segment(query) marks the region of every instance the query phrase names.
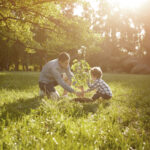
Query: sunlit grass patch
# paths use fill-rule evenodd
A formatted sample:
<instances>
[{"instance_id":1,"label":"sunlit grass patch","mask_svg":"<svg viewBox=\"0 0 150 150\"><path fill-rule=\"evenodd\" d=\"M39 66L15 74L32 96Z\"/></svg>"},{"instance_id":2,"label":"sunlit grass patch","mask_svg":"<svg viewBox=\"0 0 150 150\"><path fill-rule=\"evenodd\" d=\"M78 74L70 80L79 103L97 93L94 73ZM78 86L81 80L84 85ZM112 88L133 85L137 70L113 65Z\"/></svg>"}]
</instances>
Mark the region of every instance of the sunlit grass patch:
<instances>
[{"instance_id":1,"label":"sunlit grass patch","mask_svg":"<svg viewBox=\"0 0 150 150\"><path fill-rule=\"evenodd\" d=\"M144 149L148 150L150 146L149 142L150 140L150 76L146 75L137 75L115 74L104 74L104 79L110 86L113 92L113 98L110 100L99 100L93 103L79 103L71 101L74 97L70 93L68 97L63 98L59 101L53 101L45 97L42 99L38 97L38 79L39 73L16 72L12 73L0 73L0 149L49 149L65 149L69 150L71 149L75 150L84 149L88 150L99 149L120 149L124 150L129 149ZM62 93L62 88L56 87ZM92 93L85 96L89 97L92 96Z\"/></svg>"}]
</instances>

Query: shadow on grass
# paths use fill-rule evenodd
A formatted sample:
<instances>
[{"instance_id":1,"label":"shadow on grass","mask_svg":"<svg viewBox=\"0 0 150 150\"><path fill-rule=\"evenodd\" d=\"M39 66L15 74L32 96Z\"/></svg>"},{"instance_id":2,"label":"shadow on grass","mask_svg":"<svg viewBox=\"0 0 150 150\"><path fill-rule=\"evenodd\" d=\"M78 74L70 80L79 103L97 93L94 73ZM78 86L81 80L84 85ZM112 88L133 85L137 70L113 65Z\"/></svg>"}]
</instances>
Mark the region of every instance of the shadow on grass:
<instances>
[{"instance_id":1,"label":"shadow on grass","mask_svg":"<svg viewBox=\"0 0 150 150\"><path fill-rule=\"evenodd\" d=\"M83 111L86 113L90 113L90 112L95 113L98 111L100 104L104 110L105 109L110 106L110 101L106 100L104 100L98 101L98 100L94 103L83 103Z\"/></svg>"},{"instance_id":2,"label":"shadow on grass","mask_svg":"<svg viewBox=\"0 0 150 150\"><path fill-rule=\"evenodd\" d=\"M0 113L0 123L5 122L5 125L8 125L10 121L11 124L11 121L17 121L23 117L23 116L29 114L33 108L34 109L35 109L39 107L42 101L41 101L40 97L32 97L34 98L24 99L18 99L17 101L13 103L5 104L1 107L0 108L1 112Z\"/></svg>"},{"instance_id":3,"label":"shadow on grass","mask_svg":"<svg viewBox=\"0 0 150 150\"><path fill-rule=\"evenodd\" d=\"M63 100L58 103L57 106L60 112L61 112L67 115L75 118L79 118L89 114L90 113L96 113L102 111L104 109L105 109L110 106L111 102L112 101L106 100L98 100L91 102L84 102L74 101L74 99L73 99L68 102L67 100Z\"/></svg>"},{"instance_id":4,"label":"shadow on grass","mask_svg":"<svg viewBox=\"0 0 150 150\"><path fill-rule=\"evenodd\" d=\"M83 110L85 113L92 112L94 113L98 110L100 103L104 109L105 108L110 105L109 101L108 100L100 99L99 99L95 101L90 98L86 98L84 97L82 98L76 98L72 99L72 101L82 104L83 108Z\"/></svg>"}]
</instances>

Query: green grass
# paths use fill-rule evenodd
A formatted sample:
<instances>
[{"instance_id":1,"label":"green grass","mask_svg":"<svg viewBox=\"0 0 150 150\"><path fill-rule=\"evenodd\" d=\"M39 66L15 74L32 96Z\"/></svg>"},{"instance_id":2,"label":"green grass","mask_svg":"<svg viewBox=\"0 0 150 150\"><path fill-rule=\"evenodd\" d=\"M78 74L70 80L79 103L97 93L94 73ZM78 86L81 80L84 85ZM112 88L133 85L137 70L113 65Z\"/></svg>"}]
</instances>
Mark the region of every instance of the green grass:
<instances>
[{"instance_id":1,"label":"green grass","mask_svg":"<svg viewBox=\"0 0 150 150\"><path fill-rule=\"evenodd\" d=\"M42 99L38 98L38 79L39 73L12 72L14 73L6 72L1 72L0 75L0 149L21 150L89 150L149 150L150 148L150 75L137 75L115 74L104 74L104 79L111 87L113 93L113 97L110 101L104 100L106 101L99 100L91 104L90 103L84 104L72 102L69 100L74 97L71 95L67 99L62 99L58 102L50 100L46 98ZM62 93L62 89L58 87L58 91ZM86 96L92 96L92 92L91 95Z\"/></svg>"}]
</instances>

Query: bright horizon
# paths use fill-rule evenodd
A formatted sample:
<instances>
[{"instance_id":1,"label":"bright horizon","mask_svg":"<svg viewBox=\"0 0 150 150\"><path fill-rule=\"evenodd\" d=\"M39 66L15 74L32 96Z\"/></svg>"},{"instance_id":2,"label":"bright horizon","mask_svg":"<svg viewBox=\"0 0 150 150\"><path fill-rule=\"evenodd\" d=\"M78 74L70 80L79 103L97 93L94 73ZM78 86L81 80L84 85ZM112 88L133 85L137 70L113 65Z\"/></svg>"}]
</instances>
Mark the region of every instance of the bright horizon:
<instances>
[{"instance_id":1,"label":"bright horizon","mask_svg":"<svg viewBox=\"0 0 150 150\"><path fill-rule=\"evenodd\" d=\"M121 7L119 8L126 9L136 9L140 8L140 6L144 4L147 0L106 0L113 4L117 4ZM88 0L90 1L92 0Z\"/></svg>"},{"instance_id":2,"label":"bright horizon","mask_svg":"<svg viewBox=\"0 0 150 150\"><path fill-rule=\"evenodd\" d=\"M120 8L121 9L138 11L138 10L141 6L142 5L147 1L149 0L107 0L109 3L115 6L116 5L118 5ZM98 10L98 8L99 0L82 0L88 2L89 2L92 8L96 11ZM74 15L76 15L81 16L83 12L83 7L79 5L77 5L77 6L74 10Z\"/></svg>"}]
</instances>

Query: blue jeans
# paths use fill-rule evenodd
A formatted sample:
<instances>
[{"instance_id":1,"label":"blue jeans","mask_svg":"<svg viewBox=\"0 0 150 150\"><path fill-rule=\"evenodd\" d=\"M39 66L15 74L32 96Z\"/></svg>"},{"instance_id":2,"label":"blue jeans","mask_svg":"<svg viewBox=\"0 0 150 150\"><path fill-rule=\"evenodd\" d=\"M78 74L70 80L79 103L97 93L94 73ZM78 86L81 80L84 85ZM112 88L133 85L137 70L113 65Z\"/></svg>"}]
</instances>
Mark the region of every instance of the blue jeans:
<instances>
[{"instance_id":1,"label":"blue jeans","mask_svg":"<svg viewBox=\"0 0 150 150\"><path fill-rule=\"evenodd\" d=\"M48 83L39 82L39 86L40 90L42 90L45 94L46 92L47 97L48 95L49 97L51 92L55 92L56 91L54 87L59 84L56 83L58 82Z\"/></svg>"},{"instance_id":2,"label":"blue jeans","mask_svg":"<svg viewBox=\"0 0 150 150\"><path fill-rule=\"evenodd\" d=\"M104 94L101 93L97 91L93 96L92 99L95 100L101 97L104 99L110 99L112 97L110 95Z\"/></svg>"}]
</instances>

